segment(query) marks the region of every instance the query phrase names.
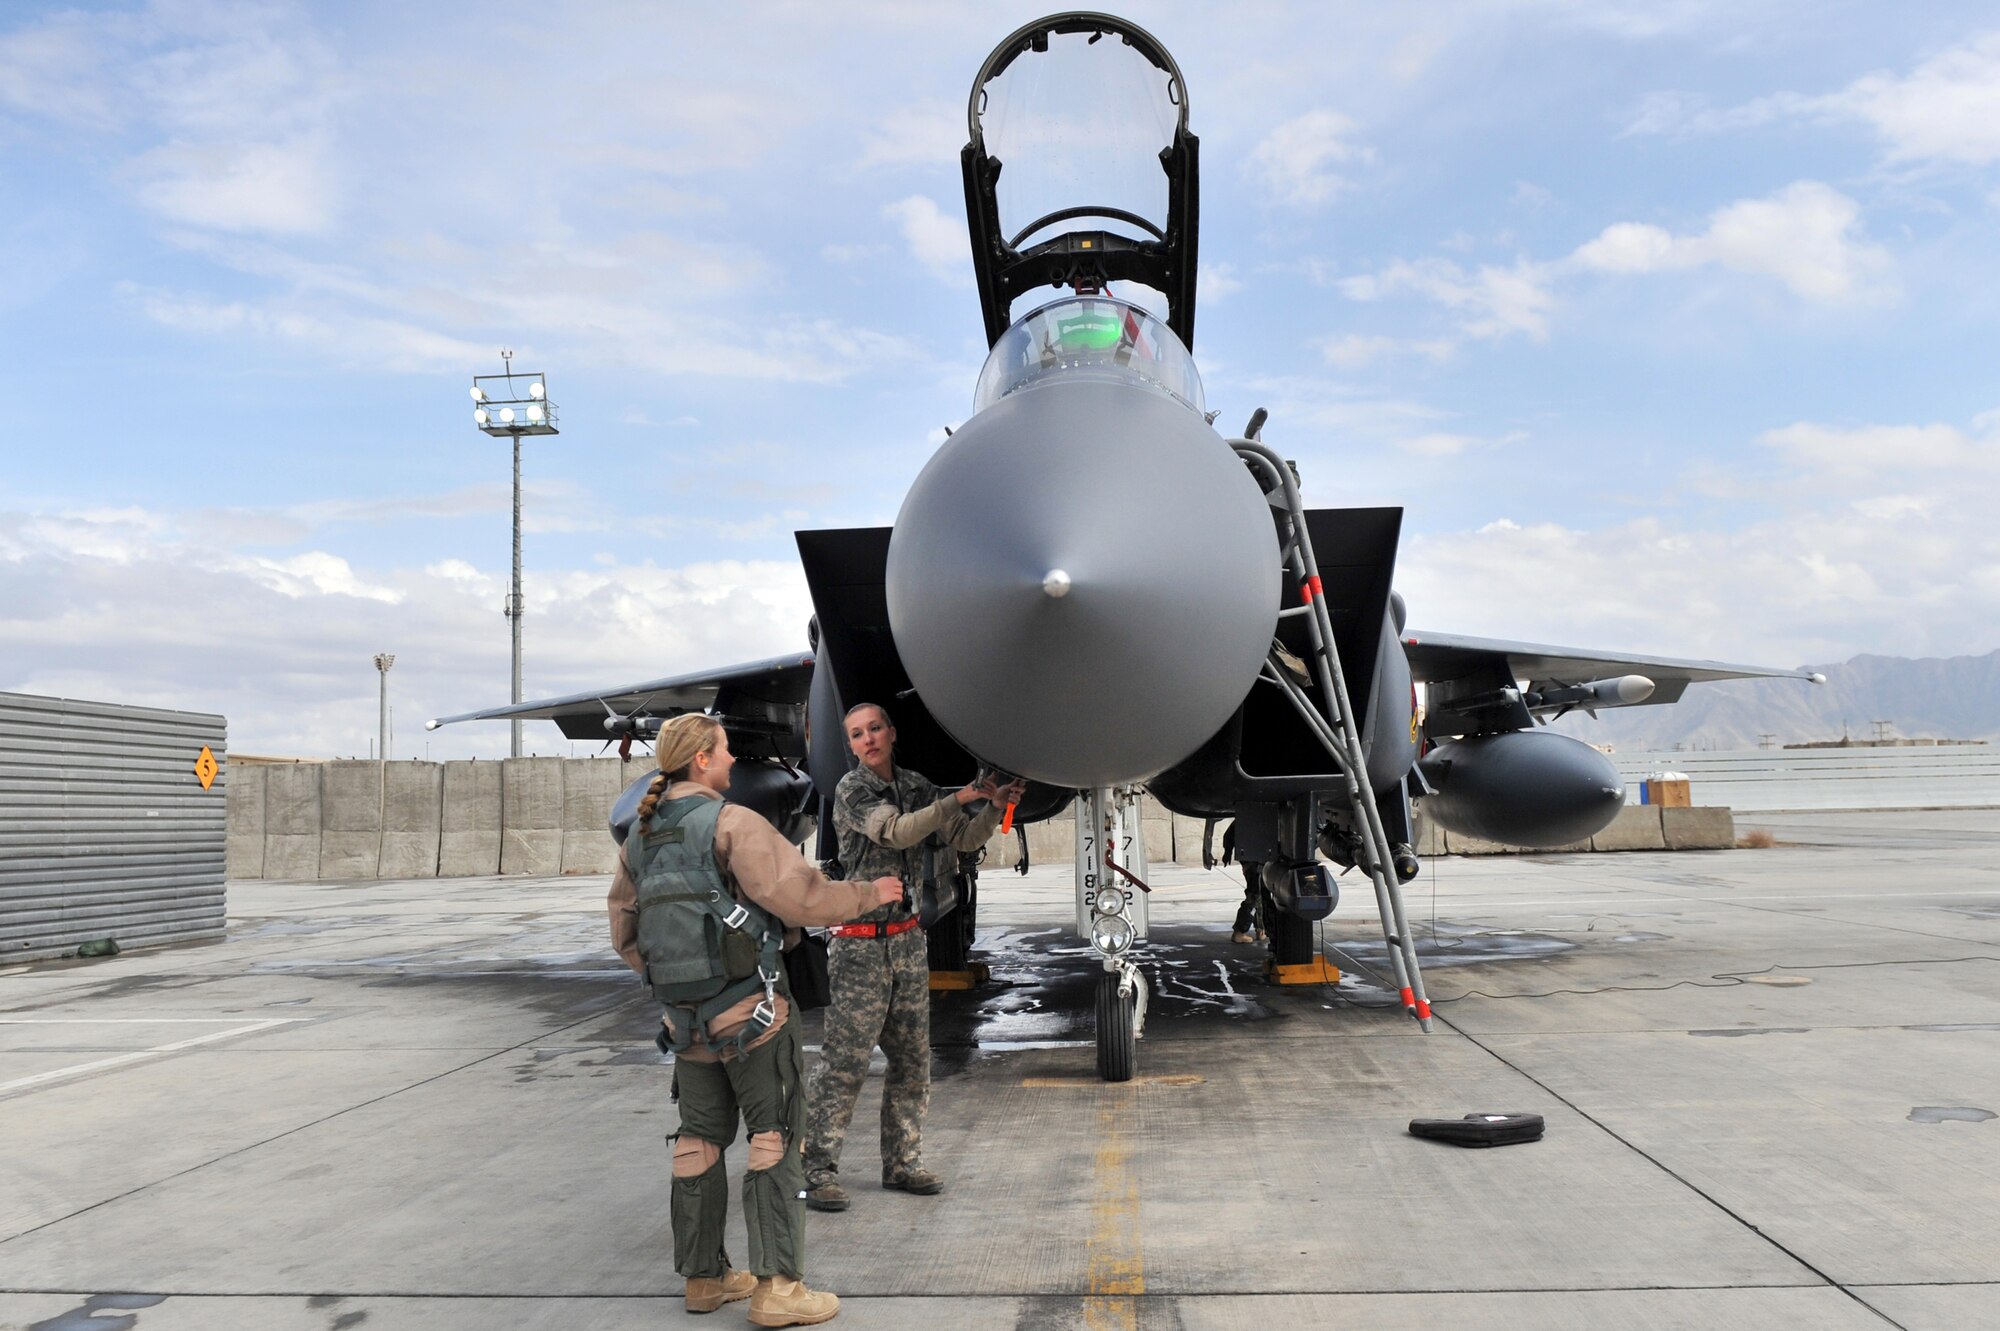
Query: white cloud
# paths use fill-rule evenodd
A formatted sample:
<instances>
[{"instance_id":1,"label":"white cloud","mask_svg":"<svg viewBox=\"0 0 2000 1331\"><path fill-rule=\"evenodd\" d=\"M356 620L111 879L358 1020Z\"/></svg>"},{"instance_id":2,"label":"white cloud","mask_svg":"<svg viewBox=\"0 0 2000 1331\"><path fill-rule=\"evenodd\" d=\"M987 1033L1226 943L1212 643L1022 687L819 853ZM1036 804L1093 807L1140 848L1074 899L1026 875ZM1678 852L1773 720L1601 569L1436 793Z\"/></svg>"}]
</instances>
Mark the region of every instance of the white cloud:
<instances>
[{"instance_id":1,"label":"white cloud","mask_svg":"<svg viewBox=\"0 0 2000 1331\"><path fill-rule=\"evenodd\" d=\"M1990 33L1968 44L1923 61L1904 78L1882 73L1868 75L1822 101L1827 110L1848 113L1867 122L1887 142L1892 160L1942 160L1981 165L2000 160L2000 33Z\"/></svg>"},{"instance_id":2,"label":"white cloud","mask_svg":"<svg viewBox=\"0 0 2000 1331\"><path fill-rule=\"evenodd\" d=\"M1713 266L1775 279L1803 299L1827 303L1883 299L1894 290L1888 253L1860 237L1859 206L1849 197L1819 182L1800 180L1766 198L1739 200L1712 213L1704 232L1676 236L1660 226L1623 222L1608 227L1569 256L1572 266L1603 273L1639 274Z\"/></svg>"},{"instance_id":3,"label":"white cloud","mask_svg":"<svg viewBox=\"0 0 2000 1331\"><path fill-rule=\"evenodd\" d=\"M1226 262L1203 263L1197 275L1197 300L1199 304L1211 306L1224 300L1233 294L1243 289L1243 283L1234 276L1235 268L1233 264Z\"/></svg>"},{"instance_id":4,"label":"white cloud","mask_svg":"<svg viewBox=\"0 0 2000 1331\"><path fill-rule=\"evenodd\" d=\"M864 168L886 166L935 166L956 164L967 134L964 101L933 100L899 108L884 117L870 134L859 165Z\"/></svg>"},{"instance_id":5,"label":"white cloud","mask_svg":"<svg viewBox=\"0 0 2000 1331\"><path fill-rule=\"evenodd\" d=\"M912 195L884 206L883 215L897 222L913 257L939 280L953 286L968 287L972 284L970 269L970 241L963 222L943 213L935 201L924 195Z\"/></svg>"},{"instance_id":6,"label":"white cloud","mask_svg":"<svg viewBox=\"0 0 2000 1331\"><path fill-rule=\"evenodd\" d=\"M1373 150L1347 141L1355 125L1348 117L1320 108L1278 125L1255 147L1249 156L1249 167L1277 202L1309 208L1323 203L1350 182L1331 168L1352 163L1365 164L1373 160Z\"/></svg>"},{"instance_id":7,"label":"white cloud","mask_svg":"<svg viewBox=\"0 0 2000 1331\"><path fill-rule=\"evenodd\" d=\"M1718 111L1697 95L1672 91L1647 96L1625 132L1675 134L1730 132L1793 119L1866 124L1883 142L1890 162L1986 165L2000 159L2000 32L1986 34L1921 61L1906 74L1875 71L1835 92L1817 95L1785 90Z\"/></svg>"},{"instance_id":8,"label":"white cloud","mask_svg":"<svg viewBox=\"0 0 2000 1331\"><path fill-rule=\"evenodd\" d=\"M1447 259L1397 260L1379 271L1338 280L1336 287L1352 300L1370 302L1408 291L1452 310L1460 330L1472 338L1493 339L1521 332L1538 341L1547 338L1558 283L1583 273L1632 276L1712 267L1775 280L1801 299L1820 304L1868 304L1893 299L1898 287L1888 251L1865 240L1856 201L1820 182L1800 180L1764 198L1737 200L1714 211L1701 231L1682 235L1650 223L1613 223L1562 260L1547 263L1518 258L1511 267L1484 265L1469 270ZM1357 335L1318 344L1333 364L1358 364L1391 350L1419 350L1441 359L1449 350L1449 343L1411 342Z\"/></svg>"},{"instance_id":9,"label":"white cloud","mask_svg":"<svg viewBox=\"0 0 2000 1331\"><path fill-rule=\"evenodd\" d=\"M1343 279L1336 284L1345 296L1358 301L1373 301L1408 290L1446 306L1458 315L1460 328L1473 338L1488 339L1521 332L1539 341L1548 335L1548 317L1554 304L1547 267L1522 260L1508 268L1488 264L1469 272L1449 260L1396 261L1378 273Z\"/></svg>"},{"instance_id":10,"label":"white cloud","mask_svg":"<svg viewBox=\"0 0 2000 1331\"><path fill-rule=\"evenodd\" d=\"M2000 529L1991 520L1990 501L2000 464L2000 412L1988 412L1967 430L1948 425L1839 427L1803 422L1765 433L1758 442L1773 450L1781 469L1765 496L1768 516L1733 529L1676 526L1657 516L1595 529L1561 523L1493 520L1471 530L1416 536L1401 562L1401 581L1418 627L1599 647L1775 663L1839 659L1864 650L1909 656L1992 651L2000 608Z\"/></svg>"},{"instance_id":11,"label":"white cloud","mask_svg":"<svg viewBox=\"0 0 2000 1331\"><path fill-rule=\"evenodd\" d=\"M1972 474L2000 473L2000 411L1984 413L1974 419L1974 431L1969 433L1949 424L1905 425L1872 425L1847 428L1802 421L1761 434L1757 442L1778 451L1786 461L1803 472L1857 477L1882 473L1956 471ZM1906 508L1912 501L1904 495L1900 502Z\"/></svg>"},{"instance_id":12,"label":"white cloud","mask_svg":"<svg viewBox=\"0 0 2000 1331\"><path fill-rule=\"evenodd\" d=\"M1451 433L1433 432L1397 440L1397 446L1405 451L1424 457L1444 457L1455 456L1479 445L1481 441L1472 436Z\"/></svg>"},{"instance_id":13,"label":"white cloud","mask_svg":"<svg viewBox=\"0 0 2000 1331\"><path fill-rule=\"evenodd\" d=\"M1336 437L1355 434L1387 441L1427 434L1450 414L1421 402L1389 396L1379 391L1315 378L1291 376L1258 376L1243 381L1239 387L1269 407L1273 430L1320 430Z\"/></svg>"},{"instance_id":14,"label":"white cloud","mask_svg":"<svg viewBox=\"0 0 2000 1331\"><path fill-rule=\"evenodd\" d=\"M1345 369L1357 368L1387 357L1412 355L1440 362L1451 358L1457 345L1449 339L1409 339L1378 335L1348 334L1314 340L1314 345L1319 348L1327 363Z\"/></svg>"},{"instance_id":15,"label":"white cloud","mask_svg":"<svg viewBox=\"0 0 2000 1331\"><path fill-rule=\"evenodd\" d=\"M310 756L365 753L376 724L373 650L395 650L399 659L390 686L402 757L423 753L422 720L506 701L510 640L501 615L508 573L449 558L422 567L365 569L323 550L270 559L220 548L194 516L119 509L36 515L0 512L0 656L9 662L0 689L214 711L228 716L231 750ZM735 663L804 647L809 600L796 563L708 559L673 568L610 561L582 569L536 568L526 580L525 658L528 696L545 696ZM509 739L506 725L449 727L428 737L432 757L503 754ZM527 738L544 753L569 751L552 726L537 722Z\"/></svg>"},{"instance_id":16,"label":"white cloud","mask_svg":"<svg viewBox=\"0 0 2000 1331\"><path fill-rule=\"evenodd\" d=\"M116 104L117 84L103 78L104 66L111 56L92 17L72 12L53 15L40 23L0 35L0 106L68 123L102 129L118 123Z\"/></svg>"}]
</instances>

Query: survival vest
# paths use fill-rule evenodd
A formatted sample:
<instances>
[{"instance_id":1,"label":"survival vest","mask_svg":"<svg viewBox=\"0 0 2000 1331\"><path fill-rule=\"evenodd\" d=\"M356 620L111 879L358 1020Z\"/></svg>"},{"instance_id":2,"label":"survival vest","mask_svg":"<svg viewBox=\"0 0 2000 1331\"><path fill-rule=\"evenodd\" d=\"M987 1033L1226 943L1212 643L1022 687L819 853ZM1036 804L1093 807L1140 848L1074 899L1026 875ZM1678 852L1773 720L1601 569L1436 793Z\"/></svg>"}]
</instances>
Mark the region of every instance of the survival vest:
<instances>
[{"instance_id":1,"label":"survival vest","mask_svg":"<svg viewBox=\"0 0 2000 1331\"><path fill-rule=\"evenodd\" d=\"M647 984L664 1005L682 1010L682 1018L674 1024L676 1053L691 1046L695 1030L707 1037L712 1020L760 989L765 996L733 1043L739 1055L776 1022L775 990L782 969L783 926L761 907L734 899L713 856L714 836L723 801L697 796L659 803L652 817L635 828L632 870L637 881L638 943Z\"/></svg>"}]
</instances>

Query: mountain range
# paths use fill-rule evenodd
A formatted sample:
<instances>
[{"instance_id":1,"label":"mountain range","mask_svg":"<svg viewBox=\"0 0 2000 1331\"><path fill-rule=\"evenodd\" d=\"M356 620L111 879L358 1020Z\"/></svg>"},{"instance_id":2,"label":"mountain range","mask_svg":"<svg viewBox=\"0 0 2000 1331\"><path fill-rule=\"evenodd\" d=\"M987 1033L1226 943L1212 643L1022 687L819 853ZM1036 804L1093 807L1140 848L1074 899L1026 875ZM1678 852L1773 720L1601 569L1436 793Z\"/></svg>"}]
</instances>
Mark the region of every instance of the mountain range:
<instances>
[{"instance_id":1,"label":"mountain range","mask_svg":"<svg viewBox=\"0 0 2000 1331\"><path fill-rule=\"evenodd\" d=\"M1601 712L1596 720L1575 712L1550 726L1597 745L1614 745L1618 750L1743 749L1760 747L1760 736L1775 746L1842 739L1876 739L1879 722L1886 722L1888 738L2000 739L2000 649L1984 655L1928 659L1859 654L1845 663L1801 667L1824 674L1828 682L1817 686L1794 680L1744 680L1692 685L1679 703L1669 706L1638 706Z\"/></svg>"}]
</instances>

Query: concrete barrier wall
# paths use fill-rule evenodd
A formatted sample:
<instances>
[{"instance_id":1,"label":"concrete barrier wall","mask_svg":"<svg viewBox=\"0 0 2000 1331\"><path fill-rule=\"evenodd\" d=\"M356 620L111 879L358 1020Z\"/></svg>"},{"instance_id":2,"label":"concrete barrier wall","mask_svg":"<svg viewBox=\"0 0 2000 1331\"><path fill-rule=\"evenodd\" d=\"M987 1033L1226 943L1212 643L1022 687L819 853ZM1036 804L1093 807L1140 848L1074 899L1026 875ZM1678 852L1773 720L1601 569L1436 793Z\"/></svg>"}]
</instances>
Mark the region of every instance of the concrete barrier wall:
<instances>
[{"instance_id":1,"label":"concrete barrier wall","mask_svg":"<svg viewBox=\"0 0 2000 1331\"><path fill-rule=\"evenodd\" d=\"M644 764L607 759L534 758L493 762L341 762L236 765L228 785L226 853L228 877L302 880L606 873L615 870L617 850L605 824L612 802ZM1733 846L1734 828L1728 809L1628 806L1611 825L1587 842L1541 852L1698 849ZM1176 816L1147 797L1140 808L1149 863L1199 866L1205 820ZM1025 827L1031 864L1045 866L1074 862L1075 804L1060 817ZM1440 829L1418 814L1418 850L1421 855L1519 853L1519 848L1482 841ZM996 833L986 846L988 868L1009 869L1020 857L1019 839ZM1217 824L1212 848L1219 857L1226 819Z\"/></svg>"},{"instance_id":2,"label":"concrete barrier wall","mask_svg":"<svg viewBox=\"0 0 2000 1331\"><path fill-rule=\"evenodd\" d=\"M236 764L230 772L225 801L225 879L254 879L264 877L266 806L266 766L259 764Z\"/></svg>"},{"instance_id":3,"label":"concrete barrier wall","mask_svg":"<svg viewBox=\"0 0 2000 1331\"><path fill-rule=\"evenodd\" d=\"M500 868L502 874L554 875L561 872L564 813L564 759L552 757L509 758L502 762L502 834Z\"/></svg>"},{"instance_id":4,"label":"concrete barrier wall","mask_svg":"<svg viewBox=\"0 0 2000 1331\"><path fill-rule=\"evenodd\" d=\"M265 770L265 788L263 877L274 879L316 879L319 875L321 823L319 764L272 765Z\"/></svg>"},{"instance_id":5,"label":"concrete barrier wall","mask_svg":"<svg viewBox=\"0 0 2000 1331\"><path fill-rule=\"evenodd\" d=\"M384 765L376 761L348 760L319 764L321 819L320 855L317 876L322 879L375 878L379 873L381 840Z\"/></svg>"},{"instance_id":6,"label":"concrete barrier wall","mask_svg":"<svg viewBox=\"0 0 2000 1331\"><path fill-rule=\"evenodd\" d=\"M641 769L639 764L626 764L614 757L566 761L562 774L563 782L561 873L610 873L616 869L618 847L606 828L608 812L625 785L628 767L634 777Z\"/></svg>"},{"instance_id":7,"label":"concrete barrier wall","mask_svg":"<svg viewBox=\"0 0 2000 1331\"><path fill-rule=\"evenodd\" d=\"M443 764L440 846L437 872L440 877L489 875L501 872L502 764L492 762L456 761Z\"/></svg>"},{"instance_id":8,"label":"concrete barrier wall","mask_svg":"<svg viewBox=\"0 0 2000 1331\"><path fill-rule=\"evenodd\" d=\"M382 878L412 879L438 876L441 848L443 765L429 762L392 762L387 764L379 873Z\"/></svg>"}]
</instances>

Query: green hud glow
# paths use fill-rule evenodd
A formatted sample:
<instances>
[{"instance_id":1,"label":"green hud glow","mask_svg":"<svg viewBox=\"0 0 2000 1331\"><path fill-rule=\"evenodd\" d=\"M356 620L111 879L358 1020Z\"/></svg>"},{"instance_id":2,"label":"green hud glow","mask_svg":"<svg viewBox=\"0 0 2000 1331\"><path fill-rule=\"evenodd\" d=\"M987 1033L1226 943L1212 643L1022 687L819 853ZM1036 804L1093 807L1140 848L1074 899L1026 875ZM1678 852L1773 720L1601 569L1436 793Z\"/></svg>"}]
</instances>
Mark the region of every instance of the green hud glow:
<instances>
[{"instance_id":1,"label":"green hud glow","mask_svg":"<svg viewBox=\"0 0 2000 1331\"><path fill-rule=\"evenodd\" d=\"M1057 325L1061 343L1065 348L1099 350L1115 348L1121 340L1123 329L1122 320L1113 315L1091 313L1060 320Z\"/></svg>"}]
</instances>

